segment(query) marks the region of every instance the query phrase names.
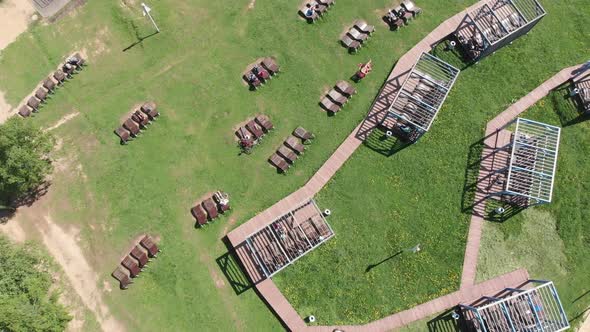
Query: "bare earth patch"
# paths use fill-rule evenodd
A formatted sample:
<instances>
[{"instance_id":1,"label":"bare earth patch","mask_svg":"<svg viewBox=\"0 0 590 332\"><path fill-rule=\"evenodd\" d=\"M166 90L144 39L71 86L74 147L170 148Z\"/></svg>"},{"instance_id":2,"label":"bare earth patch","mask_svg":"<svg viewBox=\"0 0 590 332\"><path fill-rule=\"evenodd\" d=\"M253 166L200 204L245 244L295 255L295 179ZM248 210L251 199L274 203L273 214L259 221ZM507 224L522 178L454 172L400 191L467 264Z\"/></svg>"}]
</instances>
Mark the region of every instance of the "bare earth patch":
<instances>
[{"instance_id":1,"label":"bare earth patch","mask_svg":"<svg viewBox=\"0 0 590 332\"><path fill-rule=\"evenodd\" d=\"M26 30L30 21L35 11L29 1L23 0L5 0L0 2L0 50L4 49L9 44L13 42L20 34Z\"/></svg>"},{"instance_id":2,"label":"bare earth patch","mask_svg":"<svg viewBox=\"0 0 590 332\"><path fill-rule=\"evenodd\" d=\"M24 230L21 226L16 220L12 219L5 223L0 223L0 232L16 243L23 243L26 239L26 234Z\"/></svg>"},{"instance_id":3,"label":"bare earth patch","mask_svg":"<svg viewBox=\"0 0 590 332\"><path fill-rule=\"evenodd\" d=\"M45 129L45 131L50 131L55 129L66 123L80 114L78 111L71 113L64 116L59 120L54 125L50 127Z\"/></svg>"},{"instance_id":4,"label":"bare earth patch","mask_svg":"<svg viewBox=\"0 0 590 332\"><path fill-rule=\"evenodd\" d=\"M249 11L250 10L254 8L255 6L255 4L256 0L251 0L248 6Z\"/></svg>"}]
</instances>

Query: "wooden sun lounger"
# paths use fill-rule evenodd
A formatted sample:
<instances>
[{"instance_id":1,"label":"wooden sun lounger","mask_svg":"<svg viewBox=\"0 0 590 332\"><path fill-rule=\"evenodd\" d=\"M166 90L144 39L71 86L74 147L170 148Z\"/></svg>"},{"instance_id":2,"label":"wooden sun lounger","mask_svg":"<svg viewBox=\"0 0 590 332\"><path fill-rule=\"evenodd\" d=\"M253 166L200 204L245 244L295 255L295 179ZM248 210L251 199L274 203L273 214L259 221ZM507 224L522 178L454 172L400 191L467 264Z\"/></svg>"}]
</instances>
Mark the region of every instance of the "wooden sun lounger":
<instances>
[{"instance_id":1,"label":"wooden sun lounger","mask_svg":"<svg viewBox=\"0 0 590 332\"><path fill-rule=\"evenodd\" d=\"M276 153L270 156L269 161L269 162L279 170L284 173L288 170L290 166L289 165L283 158Z\"/></svg>"},{"instance_id":2,"label":"wooden sun lounger","mask_svg":"<svg viewBox=\"0 0 590 332\"><path fill-rule=\"evenodd\" d=\"M305 146L301 143L299 139L293 136L289 136L284 142L284 144L288 147L292 149L299 154L303 153L305 149Z\"/></svg>"},{"instance_id":3,"label":"wooden sun lounger","mask_svg":"<svg viewBox=\"0 0 590 332\"><path fill-rule=\"evenodd\" d=\"M255 65L252 69L252 73L254 73L261 81L265 81L271 78L271 76L269 72L264 68L261 66Z\"/></svg>"},{"instance_id":4,"label":"wooden sun lounger","mask_svg":"<svg viewBox=\"0 0 590 332\"><path fill-rule=\"evenodd\" d=\"M54 91L56 85L54 81L50 78L48 76L43 82L43 87L49 91L49 92L53 92L53 89Z\"/></svg>"},{"instance_id":5,"label":"wooden sun lounger","mask_svg":"<svg viewBox=\"0 0 590 332\"><path fill-rule=\"evenodd\" d=\"M48 93L44 88L40 88L36 90L35 97L41 101L42 102L46 100Z\"/></svg>"},{"instance_id":6,"label":"wooden sun lounger","mask_svg":"<svg viewBox=\"0 0 590 332\"><path fill-rule=\"evenodd\" d=\"M71 64L67 63L65 63L62 67L62 71L65 73L68 78L71 78L73 73L74 73L77 67Z\"/></svg>"},{"instance_id":7,"label":"wooden sun lounger","mask_svg":"<svg viewBox=\"0 0 590 332\"><path fill-rule=\"evenodd\" d=\"M116 135L120 138L122 144L125 144L130 138L131 133L128 130L121 126L122 127L119 127L114 131Z\"/></svg>"},{"instance_id":8,"label":"wooden sun lounger","mask_svg":"<svg viewBox=\"0 0 590 332\"><path fill-rule=\"evenodd\" d=\"M134 121L144 128L149 124L149 116L144 113L138 110L136 111L135 111L131 117L133 121Z\"/></svg>"},{"instance_id":9,"label":"wooden sun lounger","mask_svg":"<svg viewBox=\"0 0 590 332\"><path fill-rule=\"evenodd\" d=\"M66 76L62 70L60 69L59 69L53 74L53 78L60 84L64 82L66 78Z\"/></svg>"},{"instance_id":10,"label":"wooden sun lounger","mask_svg":"<svg viewBox=\"0 0 590 332\"><path fill-rule=\"evenodd\" d=\"M249 85L255 89L256 89L262 85L262 83L255 74L249 72L243 76L243 78Z\"/></svg>"},{"instance_id":11,"label":"wooden sun lounger","mask_svg":"<svg viewBox=\"0 0 590 332\"><path fill-rule=\"evenodd\" d=\"M409 12L413 14L414 17L422 12L422 10L421 8L416 6L414 2L411 0L403 0L401 4L401 6Z\"/></svg>"},{"instance_id":12,"label":"wooden sun lounger","mask_svg":"<svg viewBox=\"0 0 590 332\"><path fill-rule=\"evenodd\" d=\"M147 114L151 121L152 120L153 120L161 114L157 111L157 106L155 102L151 101L143 104L140 109L143 113Z\"/></svg>"},{"instance_id":13,"label":"wooden sun lounger","mask_svg":"<svg viewBox=\"0 0 590 332\"><path fill-rule=\"evenodd\" d=\"M255 139L258 139L265 135L261 127L253 120L251 120L246 124L246 128L254 135Z\"/></svg>"},{"instance_id":14,"label":"wooden sun lounger","mask_svg":"<svg viewBox=\"0 0 590 332\"><path fill-rule=\"evenodd\" d=\"M398 6L392 10L395 14L405 22L407 23L408 20L413 18L413 13L408 11L400 5L401 6Z\"/></svg>"},{"instance_id":15,"label":"wooden sun lounger","mask_svg":"<svg viewBox=\"0 0 590 332\"><path fill-rule=\"evenodd\" d=\"M120 283L120 288L123 289L127 289L129 285L134 282L129 278L129 277L125 271L119 266L112 272L112 276Z\"/></svg>"},{"instance_id":16,"label":"wooden sun lounger","mask_svg":"<svg viewBox=\"0 0 590 332\"><path fill-rule=\"evenodd\" d=\"M361 43L358 41L354 40L347 34L341 38L341 40L342 44L350 50L355 51L355 52L361 47Z\"/></svg>"},{"instance_id":17,"label":"wooden sun lounger","mask_svg":"<svg viewBox=\"0 0 590 332\"><path fill-rule=\"evenodd\" d=\"M274 127L268 116L261 114L262 115L257 115L254 120L267 132L273 129Z\"/></svg>"},{"instance_id":18,"label":"wooden sun lounger","mask_svg":"<svg viewBox=\"0 0 590 332\"><path fill-rule=\"evenodd\" d=\"M316 12L321 16L325 14L328 10L329 9L328 6L324 5L320 3L318 3L315 7L315 12Z\"/></svg>"},{"instance_id":19,"label":"wooden sun lounger","mask_svg":"<svg viewBox=\"0 0 590 332\"><path fill-rule=\"evenodd\" d=\"M129 118L123 123L123 127L128 130L131 134L132 136L136 136L139 134L140 130L139 125L134 121L130 118Z\"/></svg>"},{"instance_id":20,"label":"wooden sun lounger","mask_svg":"<svg viewBox=\"0 0 590 332\"><path fill-rule=\"evenodd\" d=\"M134 258L139 262L139 267L142 268L148 263L149 259L148 260L148 256L146 253L140 246L137 245L131 250L130 255Z\"/></svg>"},{"instance_id":21,"label":"wooden sun lounger","mask_svg":"<svg viewBox=\"0 0 590 332\"><path fill-rule=\"evenodd\" d=\"M133 278L137 277L141 271L137 262L132 258L128 255L121 261L121 265L125 267L130 272L130 276Z\"/></svg>"},{"instance_id":22,"label":"wooden sun lounger","mask_svg":"<svg viewBox=\"0 0 590 332\"><path fill-rule=\"evenodd\" d=\"M145 248L148 252L149 257L157 257L157 254L160 250L153 240L149 235L145 235L140 241L140 245Z\"/></svg>"},{"instance_id":23,"label":"wooden sun lounger","mask_svg":"<svg viewBox=\"0 0 590 332\"><path fill-rule=\"evenodd\" d=\"M333 102L326 96L321 100L320 105L329 112L336 113L339 111L341 107L337 104Z\"/></svg>"},{"instance_id":24,"label":"wooden sun lounger","mask_svg":"<svg viewBox=\"0 0 590 332\"><path fill-rule=\"evenodd\" d=\"M292 164L296 161L298 156L291 149L284 145L281 145L277 150L277 154L278 154L283 157L286 161Z\"/></svg>"},{"instance_id":25,"label":"wooden sun lounger","mask_svg":"<svg viewBox=\"0 0 590 332\"><path fill-rule=\"evenodd\" d=\"M31 111L27 105L24 105L19 109L18 114L24 118L29 117L31 115Z\"/></svg>"},{"instance_id":26,"label":"wooden sun lounger","mask_svg":"<svg viewBox=\"0 0 590 332\"><path fill-rule=\"evenodd\" d=\"M361 19L355 21L353 26L362 33L369 34L373 33L375 30L375 26L371 25L370 25L365 21Z\"/></svg>"},{"instance_id":27,"label":"wooden sun lounger","mask_svg":"<svg viewBox=\"0 0 590 332\"><path fill-rule=\"evenodd\" d=\"M191 212L193 216L196 220L198 225L202 226L208 223L207 215L201 204L198 204L191 209Z\"/></svg>"},{"instance_id":28,"label":"wooden sun lounger","mask_svg":"<svg viewBox=\"0 0 590 332\"><path fill-rule=\"evenodd\" d=\"M395 27L397 30L405 25L405 21L396 15L398 14L392 11L389 11L385 18L389 25Z\"/></svg>"},{"instance_id":29,"label":"wooden sun lounger","mask_svg":"<svg viewBox=\"0 0 590 332\"><path fill-rule=\"evenodd\" d=\"M340 105L343 106L348 100L347 96L342 95L341 93L334 89L331 89L327 95L331 100Z\"/></svg>"},{"instance_id":30,"label":"wooden sun lounger","mask_svg":"<svg viewBox=\"0 0 590 332\"><path fill-rule=\"evenodd\" d=\"M222 201L224 197L222 196L226 196L228 195L220 191L217 191L213 196L214 201L217 205L219 212L224 213L229 210L230 210L230 204L228 199L226 202Z\"/></svg>"},{"instance_id":31,"label":"wooden sun lounger","mask_svg":"<svg viewBox=\"0 0 590 332\"><path fill-rule=\"evenodd\" d=\"M27 100L27 104L33 111L37 111L40 105L40 101L36 98L34 97L30 97L28 101Z\"/></svg>"},{"instance_id":32,"label":"wooden sun lounger","mask_svg":"<svg viewBox=\"0 0 590 332\"><path fill-rule=\"evenodd\" d=\"M345 95L349 96L349 97L357 93L357 90L349 83L345 81L338 81L335 87L337 90Z\"/></svg>"},{"instance_id":33,"label":"wooden sun lounger","mask_svg":"<svg viewBox=\"0 0 590 332\"><path fill-rule=\"evenodd\" d=\"M328 6L328 7L333 5L335 4L335 0L315 0L319 3L323 5Z\"/></svg>"},{"instance_id":34,"label":"wooden sun lounger","mask_svg":"<svg viewBox=\"0 0 590 332\"><path fill-rule=\"evenodd\" d=\"M79 53L75 53L74 55L67 59L67 62L75 66L76 66L77 69L81 69L84 64L85 64L85 60Z\"/></svg>"},{"instance_id":35,"label":"wooden sun lounger","mask_svg":"<svg viewBox=\"0 0 590 332\"><path fill-rule=\"evenodd\" d=\"M261 65L266 69L273 75L279 72L280 71L280 67L276 61L273 58L267 57L262 60Z\"/></svg>"},{"instance_id":36,"label":"wooden sun lounger","mask_svg":"<svg viewBox=\"0 0 590 332\"><path fill-rule=\"evenodd\" d=\"M217 207L215 203L212 198L208 198L202 202L203 207L206 211L210 220L215 220L218 216L218 212Z\"/></svg>"},{"instance_id":37,"label":"wooden sun lounger","mask_svg":"<svg viewBox=\"0 0 590 332\"><path fill-rule=\"evenodd\" d=\"M366 34L354 28L350 28L348 32L348 35L354 39L361 42L362 43L366 41L369 37L368 34Z\"/></svg>"},{"instance_id":38,"label":"wooden sun lounger","mask_svg":"<svg viewBox=\"0 0 590 332\"><path fill-rule=\"evenodd\" d=\"M315 137L312 133L307 131L307 130L300 126L293 131L293 135L296 137L301 139L305 141L308 140L312 139Z\"/></svg>"}]
</instances>

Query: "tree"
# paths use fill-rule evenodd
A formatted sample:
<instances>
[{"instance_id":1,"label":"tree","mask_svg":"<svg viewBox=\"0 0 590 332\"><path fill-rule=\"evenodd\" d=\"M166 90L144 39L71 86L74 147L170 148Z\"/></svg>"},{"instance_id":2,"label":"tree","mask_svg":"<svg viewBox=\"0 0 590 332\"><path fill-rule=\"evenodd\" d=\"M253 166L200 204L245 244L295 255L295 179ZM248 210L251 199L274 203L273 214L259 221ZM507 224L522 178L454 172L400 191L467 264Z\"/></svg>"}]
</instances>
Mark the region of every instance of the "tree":
<instances>
[{"instance_id":1,"label":"tree","mask_svg":"<svg viewBox=\"0 0 590 332\"><path fill-rule=\"evenodd\" d=\"M21 245L13 245L5 238L0 235L0 331L14 332L27 331L64 331L71 318L63 306L58 303L56 290L52 286L52 281L50 273L51 265L48 260L37 247L30 244Z\"/></svg>"},{"instance_id":2,"label":"tree","mask_svg":"<svg viewBox=\"0 0 590 332\"><path fill-rule=\"evenodd\" d=\"M0 126L0 203L5 202L10 202L22 197L43 183L47 175L51 173L53 168L48 155L54 144L53 136L40 130L32 122L13 117Z\"/></svg>"}]
</instances>

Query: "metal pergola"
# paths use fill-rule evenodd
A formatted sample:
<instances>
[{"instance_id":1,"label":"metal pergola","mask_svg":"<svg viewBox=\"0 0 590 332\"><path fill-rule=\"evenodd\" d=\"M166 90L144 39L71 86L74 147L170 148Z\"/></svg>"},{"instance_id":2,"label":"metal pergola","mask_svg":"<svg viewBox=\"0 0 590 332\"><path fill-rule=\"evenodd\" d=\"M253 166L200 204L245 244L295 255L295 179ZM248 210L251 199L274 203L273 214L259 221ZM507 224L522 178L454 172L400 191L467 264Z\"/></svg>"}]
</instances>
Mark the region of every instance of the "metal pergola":
<instances>
[{"instance_id":1,"label":"metal pergola","mask_svg":"<svg viewBox=\"0 0 590 332\"><path fill-rule=\"evenodd\" d=\"M310 199L282 216L263 228L250 235L246 240L247 247L253 260L267 279L271 277L332 237L335 233L325 219L323 214L314 200Z\"/></svg>"},{"instance_id":2,"label":"metal pergola","mask_svg":"<svg viewBox=\"0 0 590 332\"><path fill-rule=\"evenodd\" d=\"M557 332L566 330L570 327L569 322L554 284L550 281L534 280L529 280L528 285L537 285L532 288L526 289L507 288L501 295L483 297L478 304L467 305L463 304L460 305L465 320L471 323L477 332L518 332L522 331L533 332Z\"/></svg>"},{"instance_id":3,"label":"metal pergola","mask_svg":"<svg viewBox=\"0 0 590 332\"><path fill-rule=\"evenodd\" d=\"M587 113L590 112L590 74L580 79L574 80L574 91L575 95L579 100L581 110Z\"/></svg>"},{"instance_id":4,"label":"metal pergola","mask_svg":"<svg viewBox=\"0 0 590 332\"><path fill-rule=\"evenodd\" d=\"M555 176L561 128L519 117L516 121L516 128L512 138L510 159L507 168L498 172L503 172L507 170L507 174L504 189L500 191L489 195L511 195L520 196L528 199L530 204L551 203Z\"/></svg>"},{"instance_id":5,"label":"metal pergola","mask_svg":"<svg viewBox=\"0 0 590 332\"><path fill-rule=\"evenodd\" d=\"M492 0L467 14L454 34L467 52L471 59L476 61L492 53L530 31L546 14L545 10L537 0Z\"/></svg>"},{"instance_id":6,"label":"metal pergola","mask_svg":"<svg viewBox=\"0 0 590 332\"><path fill-rule=\"evenodd\" d=\"M382 124L386 127L390 124L402 124L411 127L411 131L416 131L418 137L429 130L436 116L443 104L461 70L428 53L422 53L419 59L414 65L389 108L386 116Z\"/></svg>"}]
</instances>

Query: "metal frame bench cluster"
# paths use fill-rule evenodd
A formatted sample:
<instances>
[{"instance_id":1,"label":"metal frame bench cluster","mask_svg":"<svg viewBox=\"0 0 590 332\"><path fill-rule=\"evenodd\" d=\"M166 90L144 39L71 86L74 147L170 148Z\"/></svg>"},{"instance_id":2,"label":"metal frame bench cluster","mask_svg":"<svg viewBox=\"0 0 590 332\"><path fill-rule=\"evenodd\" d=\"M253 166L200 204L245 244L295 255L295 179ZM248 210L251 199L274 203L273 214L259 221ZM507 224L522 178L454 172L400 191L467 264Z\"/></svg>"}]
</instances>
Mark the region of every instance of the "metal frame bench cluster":
<instances>
[{"instance_id":1,"label":"metal frame bench cluster","mask_svg":"<svg viewBox=\"0 0 590 332\"><path fill-rule=\"evenodd\" d=\"M306 148L303 144L308 144L315 136L310 132L309 132L302 127L297 127L293 132L273 154L267 160L282 173L285 173L304 152Z\"/></svg>"},{"instance_id":2,"label":"metal frame bench cluster","mask_svg":"<svg viewBox=\"0 0 590 332\"><path fill-rule=\"evenodd\" d=\"M66 62L57 69L52 76L48 77L40 83L40 85L32 96L30 96L26 103L19 108L18 114L24 118L31 116L32 112L38 112L41 104L46 102L49 95L55 92L56 87L60 86L64 83L66 79L71 79L76 72L81 70L85 63L85 61L78 52L67 58Z\"/></svg>"},{"instance_id":3,"label":"metal frame bench cluster","mask_svg":"<svg viewBox=\"0 0 590 332\"><path fill-rule=\"evenodd\" d=\"M139 110L135 110L130 117L126 119L122 125L117 128L114 132L120 139L121 144L126 144L130 139L138 136L141 132L141 130L145 129L149 124L157 118L160 114L157 110L157 106L155 102L151 101L150 102L146 102L141 106Z\"/></svg>"},{"instance_id":4,"label":"metal frame bench cluster","mask_svg":"<svg viewBox=\"0 0 590 332\"><path fill-rule=\"evenodd\" d=\"M150 260L149 258L155 258L160 250L151 236L145 235L131 250L123 259L113 272L112 275L115 279L119 281L121 289L127 289L132 282L133 284L132 278L136 278L145 267Z\"/></svg>"},{"instance_id":5,"label":"metal frame bench cluster","mask_svg":"<svg viewBox=\"0 0 590 332\"><path fill-rule=\"evenodd\" d=\"M338 81L334 87L326 94L319 104L322 108L331 113L335 114L341 110L341 109L348 101L357 91L349 82L345 81Z\"/></svg>"},{"instance_id":6,"label":"metal frame bench cluster","mask_svg":"<svg viewBox=\"0 0 590 332\"><path fill-rule=\"evenodd\" d=\"M262 138L274 128L274 126L269 117L263 114L261 114L248 121L245 125L238 128L235 133L239 141L239 145L242 150L247 154L252 148L252 147L258 144Z\"/></svg>"},{"instance_id":7,"label":"metal frame bench cluster","mask_svg":"<svg viewBox=\"0 0 590 332\"><path fill-rule=\"evenodd\" d=\"M404 0L400 5L394 8L389 10L387 15L384 18L385 22L393 29L396 30L408 24L409 21L421 13L422 9L416 5L413 1L409 0Z\"/></svg>"},{"instance_id":8,"label":"metal frame bench cluster","mask_svg":"<svg viewBox=\"0 0 590 332\"><path fill-rule=\"evenodd\" d=\"M262 61L254 63L249 65L243 77L244 81L248 84L251 90L256 90L263 85L268 81L280 71L280 67L278 63L275 58L269 57L265 57Z\"/></svg>"},{"instance_id":9,"label":"metal frame bench cluster","mask_svg":"<svg viewBox=\"0 0 590 332\"><path fill-rule=\"evenodd\" d=\"M371 35L375 30L375 26L369 24L365 21L361 19L355 21L345 34L340 39L342 45L352 52L357 52L360 47L366 42L367 42Z\"/></svg>"},{"instance_id":10,"label":"metal frame bench cluster","mask_svg":"<svg viewBox=\"0 0 590 332\"><path fill-rule=\"evenodd\" d=\"M323 15L326 14L329 9L335 4L335 0L313 0L308 2L307 2L300 8L299 13L302 17L306 19L308 23L313 23L320 18L323 18Z\"/></svg>"},{"instance_id":11,"label":"metal frame bench cluster","mask_svg":"<svg viewBox=\"0 0 590 332\"><path fill-rule=\"evenodd\" d=\"M230 209L229 196L226 192L218 191L210 197L197 204L191 209L191 213L196 220L195 227L201 227L205 226L208 222L217 219L220 213L224 213Z\"/></svg>"}]
</instances>

